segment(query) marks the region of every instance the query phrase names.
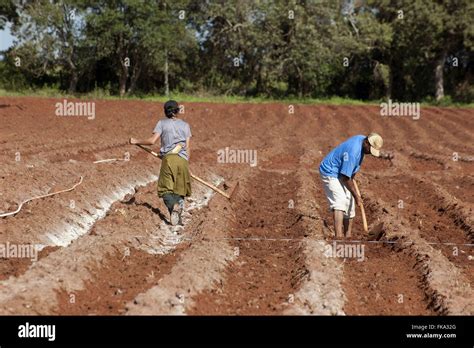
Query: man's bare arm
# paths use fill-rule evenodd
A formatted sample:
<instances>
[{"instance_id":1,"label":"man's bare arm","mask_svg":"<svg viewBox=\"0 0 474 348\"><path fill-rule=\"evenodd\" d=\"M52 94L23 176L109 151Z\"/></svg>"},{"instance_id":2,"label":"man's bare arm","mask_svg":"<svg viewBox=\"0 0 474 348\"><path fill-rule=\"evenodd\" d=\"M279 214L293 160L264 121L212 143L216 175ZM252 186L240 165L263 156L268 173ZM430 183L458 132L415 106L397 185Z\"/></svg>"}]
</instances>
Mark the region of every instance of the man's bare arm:
<instances>
[{"instance_id":1,"label":"man's bare arm","mask_svg":"<svg viewBox=\"0 0 474 348\"><path fill-rule=\"evenodd\" d=\"M154 145L158 140L160 136L158 133L154 133L152 136L146 139L140 140L141 139L130 138L130 144L141 145Z\"/></svg>"},{"instance_id":2,"label":"man's bare arm","mask_svg":"<svg viewBox=\"0 0 474 348\"><path fill-rule=\"evenodd\" d=\"M362 203L362 198L358 195L354 185L354 183L352 179L342 174L340 175L340 179L353 196L357 205L363 204Z\"/></svg>"}]
</instances>

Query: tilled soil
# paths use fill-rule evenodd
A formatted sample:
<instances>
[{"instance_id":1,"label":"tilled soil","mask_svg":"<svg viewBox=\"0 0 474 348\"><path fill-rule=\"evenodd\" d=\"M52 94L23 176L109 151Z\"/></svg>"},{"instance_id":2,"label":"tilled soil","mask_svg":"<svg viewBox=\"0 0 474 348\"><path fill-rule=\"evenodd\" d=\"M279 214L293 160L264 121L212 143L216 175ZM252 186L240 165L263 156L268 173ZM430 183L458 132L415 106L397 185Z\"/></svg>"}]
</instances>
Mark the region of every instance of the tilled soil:
<instances>
[{"instance_id":1,"label":"tilled soil","mask_svg":"<svg viewBox=\"0 0 474 348\"><path fill-rule=\"evenodd\" d=\"M262 315L299 314L398 315L473 314L473 234L472 225L474 112L470 109L423 108L420 120L403 117L381 117L377 106L322 106L294 105L294 114L287 104L234 104L186 103L183 118L190 123L193 133L191 171L218 185L224 178L229 191L240 182L231 202L194 182L192 198L187 202L186 225L179 228L169 227L166 209L155 194L160 161L126 143L129 137L146 137L160 116L161 103L134 101L96 101L96 117L92 120L82 117L59 117L54 114L55 99L22 97L1 99L1 103L10 106L0 109L0 156L2 163L0 170L0 211L13 211L23 199L71 187L82 176L84 182L73 191L34 201L25 205L17 215L0 218L0 244L36 245L41 249L36 259L11 257L0 259L0 314L213 314ZM316 170L324 155L348 136L376 131L385 138L384 150L391 159L366 158L357 177L365 199L369 224L385 221L386 237L378 243L367 243L357 214L352 240L335 242L363 246L363 258L327 255L326 251L333 246L332 220ZM226 149L256 151L257 163L220 163L217 152ZM116 158L120 160L102 163L93 161Z\"/></svg>"},{"instance_id":2,"label":"tilled soil","mask_svg":"<svg viewBox=\"0 0 474 348\"><path fill-rule=\"evenodd\" d=\"M190 313L195 314L278 314L282 310L282 306L296 290L299 284L299 279L305 276L304 258L301 249L300 240L304 235L304 230L297 224L300 216L293 208L289 208L289 201L293 199L297 183L288 175L284 175L261 171L251 178L251 182L246 185L252 192L250 197L238 208L239 212L236 227L229 231L229 237L237 258L227 269L223 282L201 294L194 299L195 307Z\"/></svg>"}]
</instances>

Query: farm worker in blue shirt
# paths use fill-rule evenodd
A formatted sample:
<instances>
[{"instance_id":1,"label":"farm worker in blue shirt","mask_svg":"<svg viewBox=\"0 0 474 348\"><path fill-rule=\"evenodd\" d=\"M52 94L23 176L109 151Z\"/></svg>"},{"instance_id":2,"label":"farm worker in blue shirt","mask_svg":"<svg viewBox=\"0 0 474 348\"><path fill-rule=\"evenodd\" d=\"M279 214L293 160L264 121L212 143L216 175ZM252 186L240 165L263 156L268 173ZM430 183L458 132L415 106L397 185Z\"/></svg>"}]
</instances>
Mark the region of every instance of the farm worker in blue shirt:
<instances>
[{"instance_id":1,"label":"farm worker in blue shirt","mask_svg":"<svg viewBox=\"0 0 474 348\"><path fill-rule=\"evenodd\" d=\"M365 154L371 154L376 157L380 157L380 150L383 144L383 139L378 133L372 133L367 136L363 135L357 135L350 138L340 144L329 153L322 161L319 168L320 175L323 183L324 189L330 208L334 213L334 225L336 238L343 238L343 229L346 239L351 237L352 222L355 215L355 205L362 205L362 198L356 192L353 180L354 176L360 169Z\"/></svg>"}]
</instances>

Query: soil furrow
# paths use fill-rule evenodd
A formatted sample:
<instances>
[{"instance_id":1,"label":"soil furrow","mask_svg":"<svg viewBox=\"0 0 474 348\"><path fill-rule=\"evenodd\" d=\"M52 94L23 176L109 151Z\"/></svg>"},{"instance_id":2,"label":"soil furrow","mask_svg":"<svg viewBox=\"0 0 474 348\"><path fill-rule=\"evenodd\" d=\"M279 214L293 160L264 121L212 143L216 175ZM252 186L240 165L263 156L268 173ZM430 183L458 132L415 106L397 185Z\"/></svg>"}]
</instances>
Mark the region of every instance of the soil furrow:
<instances>
[{"instance_id":1,"label":"soil furrow","mask_svg":"<svg viewBox=\"0 0 474 348\"><path fill-rule=\"evenodd\" d=\"M237 226L230 231L230 237L240 239L229 241L238 256L226 271L224 280L214 288L206 291L193 298L194 306L188 313L193 314L241 314L245 315L266 314L276 314L280 313L307 273L304 266L304 257L299 240L266 241L267 238L284 239L300 239L305 236L305 232L296 224L292 223L298 219L298 214L291 206L290 200L294 200L298 183L293 180L291 176L261 171L254 175L251 181L247 181L245 188L250 194L250 199L234 209L238 212L237 219ZM254 238L260 238L260 240L250 240Z\"/></svg>"},{"instance_id":2,"label":"soil furrow","mask_svg":"<svg viewBox=\"0 0 474 348\"><path fill-rule=\"evenodd\" d=\"M163 221L167 219L164 207L156 195L156 179L159 169L159 161L137 148L125 144L130 136L144 137L153 128L161 114L162 104L156 102L96 100L96 119L58 117L53 113L57 98L4 98L6 104L16 106L1 109L0 211L11 211L24 199L71 186L80 176L84 176L84 183L73 191L26 204L20 213L0 220L0 245L10 243L46 246L35 262L19 257L0 258L0 312L4 314L303 314L331 315L474 314L473 301L472 233L473 185L471 153L472 110L422 107L420 120L409 117L381 117L379 106L302 105L283 103L244 104L184 103L184 113L179 115L190 123L193 132L190 166L193 172L206 178L223 177L231 189L240 181L240 188L232 201L216 195L210 202L209 191L196 184L190 206L208 205L205 209L189 212L185 229L171 230ZM325 155L348 136L378 131L384 138L383 152L392 155L382 160L367 155L357 178L364 196L369 223L384 222L387 236L383 243L366 243L359 212L356 218L352 241L334 243L332 221L318 173L318 165ZM220 160L218 154L223 150L256 151L256 167L245 161ZM94 164L97 159L123 158L128 151L131 160ZM132 195L121 201L127 192Z\"/></svg>"}]
</instances>

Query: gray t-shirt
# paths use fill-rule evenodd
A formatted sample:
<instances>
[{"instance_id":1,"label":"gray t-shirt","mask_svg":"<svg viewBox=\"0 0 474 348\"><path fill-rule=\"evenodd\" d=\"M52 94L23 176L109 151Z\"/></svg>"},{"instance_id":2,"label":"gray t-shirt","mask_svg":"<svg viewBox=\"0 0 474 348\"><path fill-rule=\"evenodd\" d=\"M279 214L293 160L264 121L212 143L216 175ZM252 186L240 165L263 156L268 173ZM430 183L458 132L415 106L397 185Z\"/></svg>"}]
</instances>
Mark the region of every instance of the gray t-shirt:
<instances>
[{"instance_id":1,"label":"gray t-shirt","mask_svg":"<svg viewBox=\"0 0 474 348\"><path fill-rule=\"evenodd\" d=\"M189 124L181 119L173 119L167 118L159 121L154 129L153 133L157 133L160 135L161 141L160 155L164 155L175 148L176 145L180 144L183 146L180 152L179 151L179 156L187 160L188 160L188 155L186 147L186 139L192 136Z\"/></svg>"}]
</instances>

